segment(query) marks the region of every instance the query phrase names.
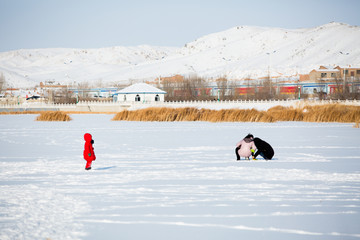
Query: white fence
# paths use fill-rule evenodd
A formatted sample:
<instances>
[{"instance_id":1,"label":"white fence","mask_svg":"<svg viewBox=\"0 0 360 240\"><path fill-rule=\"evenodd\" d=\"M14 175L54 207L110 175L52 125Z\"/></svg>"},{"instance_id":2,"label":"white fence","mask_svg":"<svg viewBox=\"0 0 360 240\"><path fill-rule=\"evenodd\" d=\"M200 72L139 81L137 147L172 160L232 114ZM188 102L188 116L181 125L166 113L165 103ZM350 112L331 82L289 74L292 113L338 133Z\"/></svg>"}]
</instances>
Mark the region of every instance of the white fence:
<instances>
[{"instance_id":1,"label":"white fence","mask_svg":"<svg viewBox=\"0 0 360 240\"><path fill-rule=\"evenodd\" d=\"M294 100L252 100L246 101L238 100L236 101L189 101L167 102L129 102L127 103L111 102L83 101L76 104L50 104L42 102L35 102L19 104L0 104L0 112L20 111L18 112L27 111L55 111L59 110L64 111L91 112L118 112L126 109L130 110L145 109L143 108L156 107L181 108L189 107L218 110L225 109L249 109L266 110L274 106L295 107L301 107L307 105L318 105L340 103L350 105L360 106L360 101L358 100L333 101L329 100L314 101Z\"/></svg>"}]
</instances>

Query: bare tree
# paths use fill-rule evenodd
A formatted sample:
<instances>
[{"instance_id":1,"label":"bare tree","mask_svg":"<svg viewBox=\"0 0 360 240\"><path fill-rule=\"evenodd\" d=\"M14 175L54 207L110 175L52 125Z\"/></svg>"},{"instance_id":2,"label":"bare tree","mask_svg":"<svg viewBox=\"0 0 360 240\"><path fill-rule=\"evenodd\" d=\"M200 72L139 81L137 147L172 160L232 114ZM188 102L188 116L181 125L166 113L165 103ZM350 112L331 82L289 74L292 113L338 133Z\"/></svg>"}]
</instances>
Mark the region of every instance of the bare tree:
<instances>
[{"instance_id":1,"label":"bare tree","mask_svg":"<svg viewBox=\"0 0 360 240\"><path fill-rule=\"evenodd\" d=\"M76 96L75 98L74 94L70 93L68 88L64 88L62 89L58 89L54 91L51 92L53 101L55 103L76 103Z\"/></svg>"},{"instance_id":2,"label":"bare tree","mask_svg":"<svg viewBox=\"0 0 360 240\"><path fill-rule=\"evenodd\" d=\"M240 92L236 91L236 81L232 81L228 83L228 87L230 87L229 98L232 100L238 99L239 95L239 93Z\"/></svg>"},{"instance_id":3,"label":"bare tree","mask_svg":"<svg viewBox=\"0 0 360 240\"><path fill-rule=\"evenodd\" d=\"M345 95L344 88L345 90L344 86L343 88L344 80L340 78L336 78L334 79L335 81L335 86L336 84L334 91L335 89L334 93L332 93L330 97L333 99L341 99L341 100L345 99Z\"/></svg>"},{"instance_id":4,"label":"bare tree","mask_svg":"<svg viewBox=\"0 0 360 240\"><path fill-rule=\"evenodd\" d=\"M273 83L270 77L268 77L264 79L260 85L259 96L259 98L264 99L273 99L274 95L275 95L275 91L273 87Z\"/></svg>"},{"instance_id":5,"label":"bare tree","mask_svg":"<svg viewBox=\"0 0 360 240\"><path fill-rule=\"evenodd\" d=\"M222 78L218 78L216 81L218 89L219 93L218 91L218 96L220 99L224 99L225 97L228 86L228 81L226 77L220 77Z\"/></svg>"},{"instance_id":6,"label":"bare tree","mask_svg":"<svg viewBox=\"0 0 360 240\"><path fill-rule=\"evenodd\" d=\"M202 100L206 98L206 94L205 79L197 76L196 74L195 76L193 76L188 79L191 90L191 94L193 99Z\"/></svg>"},{"instance_id":7,"label":"bare tree","mask_svg":"<svg viewBox=\"0 0 360 240\"><path fill-rule=\"evenodd\" d=\"M0 75L0 93L2 93L5 89L5 78L2 72Z\"/></svg>"},{"instance_id":8,"label":"bare tree","mask_svg":"<svg viewBox=\"0 0 360 240\"><path fill-rule=\"evenodd\" d=\"M166 98L167 100L171 99L172 100L174 96L174 94L175 84L169 80L163 80L162 83L162 88L166 93L167 91Z\"/></svg>"}]
</instances>

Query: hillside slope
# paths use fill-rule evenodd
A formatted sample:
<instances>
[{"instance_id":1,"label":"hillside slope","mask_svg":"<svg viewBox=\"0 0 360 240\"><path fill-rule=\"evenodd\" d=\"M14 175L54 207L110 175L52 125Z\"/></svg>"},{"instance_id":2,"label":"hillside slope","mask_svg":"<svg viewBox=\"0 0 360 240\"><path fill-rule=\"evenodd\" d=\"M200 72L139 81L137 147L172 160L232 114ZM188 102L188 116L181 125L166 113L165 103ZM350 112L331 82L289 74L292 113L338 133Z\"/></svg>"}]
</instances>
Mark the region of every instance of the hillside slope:
<instances>
[{"instance_id":1,"label":"hillside slope","mask_svg":"<svg viewBox=\"0 0 360 240\"><path fill-rule=\"evenodd\" d=\"M81 82L110 84L136 81L153 80L160 76L171 76L177 74L188 76L194 74L211 80L223 76L232 79L257 78L266 76L270 73L271 77L289 77L308 72L322 65L360 65L360 27L334 22L313 28L301 29L288 29L246 26L239 26L220 32L207 35L187 44L183 48L146 46L128 47L118 47L95 49L38 49L20 50L0 53L0 70L4 75L9 86L30 86L50 80L64 84L72 84Z\"/></svg>"}]
</instances>

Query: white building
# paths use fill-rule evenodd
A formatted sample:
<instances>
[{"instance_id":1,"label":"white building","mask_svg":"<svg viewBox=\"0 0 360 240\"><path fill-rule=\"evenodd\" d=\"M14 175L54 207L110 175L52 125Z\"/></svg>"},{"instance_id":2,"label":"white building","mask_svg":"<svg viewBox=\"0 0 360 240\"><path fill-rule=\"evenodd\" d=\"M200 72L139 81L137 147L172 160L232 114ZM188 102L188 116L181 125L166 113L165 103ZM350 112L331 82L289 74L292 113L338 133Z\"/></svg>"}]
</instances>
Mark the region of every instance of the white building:
<instances>
[{"instance_id":1,"label":"white building","mask_svg":"<svg viewBox=\"0 0 360 240\"><path fill-rule=\"evenodd\" d=\"M120 102L164 102L164 96L166 92L162 90L145 83L137 83L123 89L117 92L117 101Z\"/></svg>"}]
</instances>

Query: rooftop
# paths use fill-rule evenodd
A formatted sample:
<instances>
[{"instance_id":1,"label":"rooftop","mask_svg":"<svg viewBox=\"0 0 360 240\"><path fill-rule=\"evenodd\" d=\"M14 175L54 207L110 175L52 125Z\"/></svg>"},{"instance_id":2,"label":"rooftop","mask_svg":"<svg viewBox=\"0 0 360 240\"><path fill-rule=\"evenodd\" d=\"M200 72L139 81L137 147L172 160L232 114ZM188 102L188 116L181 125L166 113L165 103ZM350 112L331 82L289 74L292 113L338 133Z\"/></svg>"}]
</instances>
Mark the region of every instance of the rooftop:
<instances>
[{"instance_id":1,"label":"rooftop","mask_svg":"<svg viewBox=\"0 0 360 240\"><path fill-rule=\"evenodd\" d=\"M166 92L162 90L145 83L137 83L130 86L118 91L117 93L124 94L145 94L143 93L152 94L166 94Z\"/></svg>"}]
</instances>

